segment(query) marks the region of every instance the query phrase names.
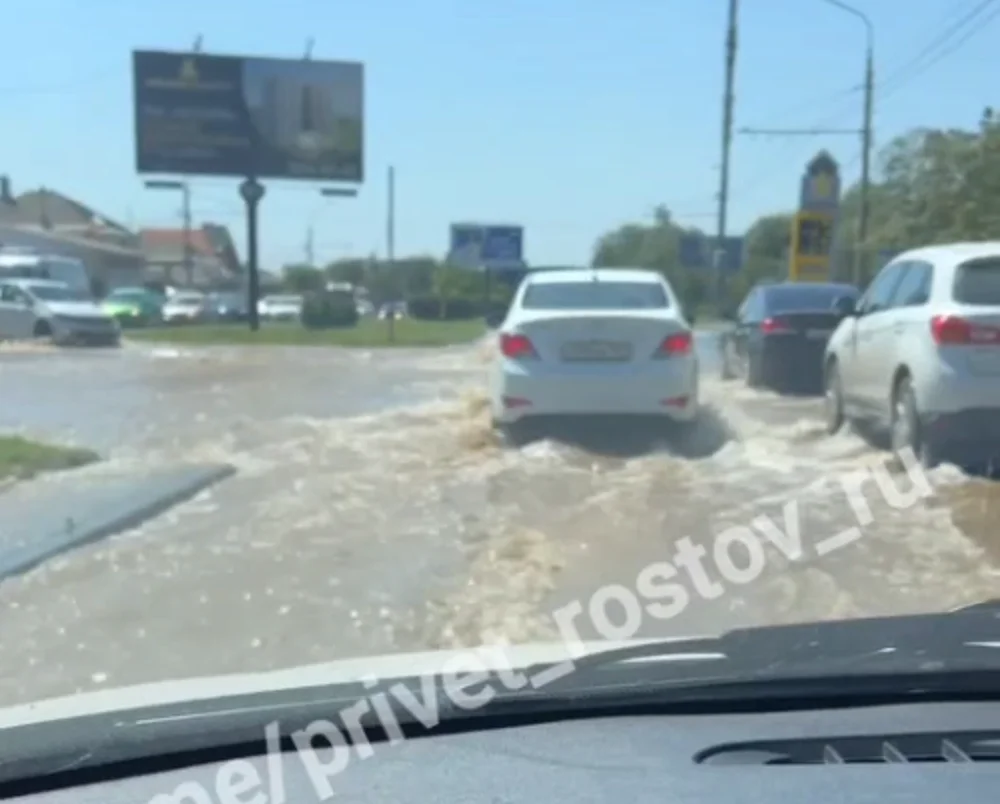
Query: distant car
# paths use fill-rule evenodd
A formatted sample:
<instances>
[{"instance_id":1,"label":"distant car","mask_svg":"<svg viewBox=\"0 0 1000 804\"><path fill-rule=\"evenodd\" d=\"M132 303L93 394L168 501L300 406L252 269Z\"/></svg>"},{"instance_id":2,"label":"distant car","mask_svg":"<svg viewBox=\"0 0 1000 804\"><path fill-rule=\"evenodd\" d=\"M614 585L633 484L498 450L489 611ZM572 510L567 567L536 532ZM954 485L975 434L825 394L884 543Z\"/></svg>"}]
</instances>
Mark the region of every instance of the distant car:
<instances>
[{"instance_id":1,"label":"distant car","mask_svg":"<svg viewBox=\"0 0 1000 804\"><path fill-rule=\"evenodd\" d=\"M731 327L720 335L722 375L726 379L743 378L750 387L786 388L793 385L818 391L822 388L823 355L828 339L844 316L835 305L842 297L857 298L858 290L850 284L828 283L779 282L757 285L750 291L734 316Z\"/></svg>"},{"instance_id":2,"label":"distant car","mask_svg":"<svg viewBox=\"0 0 1000 804\"><path fill-rule=\"evenodd\" d=\"M162 316L165 323L172 324L185 324L205 321L211 318L211 306L206 296L202 293L181 291L169 296L162 309Z\"/></svg>"},{"instance_id":3,"label":"distant car","mask_svg":"<svg viewBox=\"0 0 1000 804\"><path fill-rule=\"evenodd\" d=\"M222 292L211 294L209 298L209 303L216 318L222 321L245 321L247 317L248 302L245 293L234 291L232 292Z\"/></svg>"},{"instance_id":4,"label":"distant car","mask_svg":"<svg viewBox=\"0 0 1000 804\"><path fill-rule=\"evenodd\" d=\"M407 313L407 306L405 302L390 302L384 304L379 308L377 316L379 320L400 320L406 317Z\"/></svg>"},{"instance_id":5,"label":"distant car","mask_svg":"<svg viewBox=\"0 0 1000 804\"><path fill-rule=\"evenodd\" d=\"M294 321L300 319L304 302L303 297L298 295L273 295L262 298L258 303L258 314L260 318L275 321Z\"/></svg>"},{"instance_id":6,"label":"distant car","mask_svg":"<svg viewBox=\"0 0 1000 804\"><path fill-rule=\"evenodd\" d=\"M651 416L670 422L691 423L698 414L698 364L692 330L669 283L657 272L635 269L578 269L532 273L523 280L497 332L498 350L490 369L490 402L493 424L514 444L523 440L525 426L542 417L566 418L580 415Z\"/></svg>"},{"instance_id":7,"label":"distant car","mask_svg":"<svg viewBox=\"0 0 1000 804\"><path fill-rule=\"evenodd\" d=\"M109 315L87 294L62 282L24 279L0 280L0 338L9 339L48 338L59 344L81 343L114 346L120 343L121 330L115 319Z\"/></svg>"},{"instance_id":8,"label":"distant car","mask_svg":"<svg viewBox=\"0 0 1000 804\"><path fill-rule=\"evenodd\" d=\"M928 467L943 460L967 461L996 460L1000 455L1000 241L936 245L902 253L881 270L855 305L844 302L846 316L830 340L825 357L826 418L829 431L837 431L844 421L862 421L888 431L894 452L913 451Z\"/></svg>"},{"instance_id":9,"label":"distant car","mask_svg":"<svg viewBox=\"0 0 1000 804\"><path fill-rule=\"evenodd\" d=\"M162 322L163 318L162 312L164 304L164 298L153 292L144 288L132 287L116 288L103 299L102 306L103 310L116 319L122 327L132 327L154 325Z\"/></svg>"}]
</instances>

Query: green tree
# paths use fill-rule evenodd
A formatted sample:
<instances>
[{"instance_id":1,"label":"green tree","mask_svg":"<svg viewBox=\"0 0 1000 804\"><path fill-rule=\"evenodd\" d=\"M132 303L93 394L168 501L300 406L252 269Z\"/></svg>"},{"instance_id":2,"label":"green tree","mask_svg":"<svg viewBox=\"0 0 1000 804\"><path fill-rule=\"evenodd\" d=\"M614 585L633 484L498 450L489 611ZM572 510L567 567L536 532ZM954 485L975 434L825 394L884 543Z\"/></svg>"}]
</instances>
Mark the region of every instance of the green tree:
<instances>
[{"instance_id":1,"label":"green tree","mask_svg":"<svg viewBox=\"0 0 1000 804\"><path fill-rule=\"evenodd\" d=\"M323 289L325 283L322 270L306 265L288 265L283 268L283 286L292 293L303 294Z\"/></svg>"}]
</instances>

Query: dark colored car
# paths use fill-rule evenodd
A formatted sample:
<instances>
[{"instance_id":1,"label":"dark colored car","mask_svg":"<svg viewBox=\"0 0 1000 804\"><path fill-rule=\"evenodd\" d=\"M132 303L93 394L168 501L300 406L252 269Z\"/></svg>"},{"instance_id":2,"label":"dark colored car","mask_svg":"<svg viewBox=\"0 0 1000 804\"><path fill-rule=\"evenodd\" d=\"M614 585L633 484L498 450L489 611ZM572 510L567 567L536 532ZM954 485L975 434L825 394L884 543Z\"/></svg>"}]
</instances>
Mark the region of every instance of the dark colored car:
<instances>
[{"instance_id":1,"label":"dark colored car","mask_svg":"<svg viewBox=\"0 0 1000 804\"><path fill-rule=\"evenodd\" d=\"M749 293L735 314L730 328L722 334L720 341L723 377L728 378L744 378L750 387L795 388L814 390L822 388L822 359L827 341L844 316L838 301L847 298L856 300L860 293L850 284L782 282L755 286Z\"/></svg>"},{"instance_id":2,"label":"dark colored car","mask_svg":"<svg viewBox=\"0 0 1000 804\"><path fill-rule=\"evenodd\" d=\"M248 304L246 294L236 291L224 291L211 294L209 301L215 317L221 321L243 322L247 320L247 314Z\"/></svg>"}]
</instances>

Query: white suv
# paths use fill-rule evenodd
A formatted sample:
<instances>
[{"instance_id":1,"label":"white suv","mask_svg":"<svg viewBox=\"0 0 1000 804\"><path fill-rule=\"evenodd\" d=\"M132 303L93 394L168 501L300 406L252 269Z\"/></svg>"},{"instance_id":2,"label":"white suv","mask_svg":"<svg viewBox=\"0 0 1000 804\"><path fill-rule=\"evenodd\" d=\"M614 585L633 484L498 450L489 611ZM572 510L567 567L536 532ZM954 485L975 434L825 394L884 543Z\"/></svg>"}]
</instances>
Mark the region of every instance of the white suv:
<instances>
[{"instance_id":1,"label":"white suv","mask_svg":"<svg viewBox=\"0 0 1000 804\"><path fill-rule=\"evenodd\" d=\"M845 299L842 304L846 317L831 336L824 357L824 369L827 425L830 432L836 432L845 420L862 420L890 432L893 452L911 448L928 467L945 458L980 460L1000 456L1000 241L936 245L902 253L880 271L855 306Z\"/></svg>"}]
</instances>

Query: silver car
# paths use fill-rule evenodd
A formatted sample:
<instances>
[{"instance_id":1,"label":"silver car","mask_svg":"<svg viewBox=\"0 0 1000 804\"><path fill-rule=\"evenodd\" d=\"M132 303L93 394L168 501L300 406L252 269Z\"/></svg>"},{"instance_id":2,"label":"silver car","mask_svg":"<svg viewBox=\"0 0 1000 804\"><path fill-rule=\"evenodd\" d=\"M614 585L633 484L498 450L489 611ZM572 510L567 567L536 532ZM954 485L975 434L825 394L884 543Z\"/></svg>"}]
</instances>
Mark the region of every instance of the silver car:
<instances>
[{"instance_id":1,"label":"silver car","mask_svg":"<svg viewBox=\"0 0 1000 804\"><path fill-rule=\"evenodd\" d=\"M116 320L108 314L88 295L61 282L27 279L8 279L0 281L0 339L50 338L57 343L81 343L116 345L120 343L121 330Z\"/></svg>"}]
</instances>

